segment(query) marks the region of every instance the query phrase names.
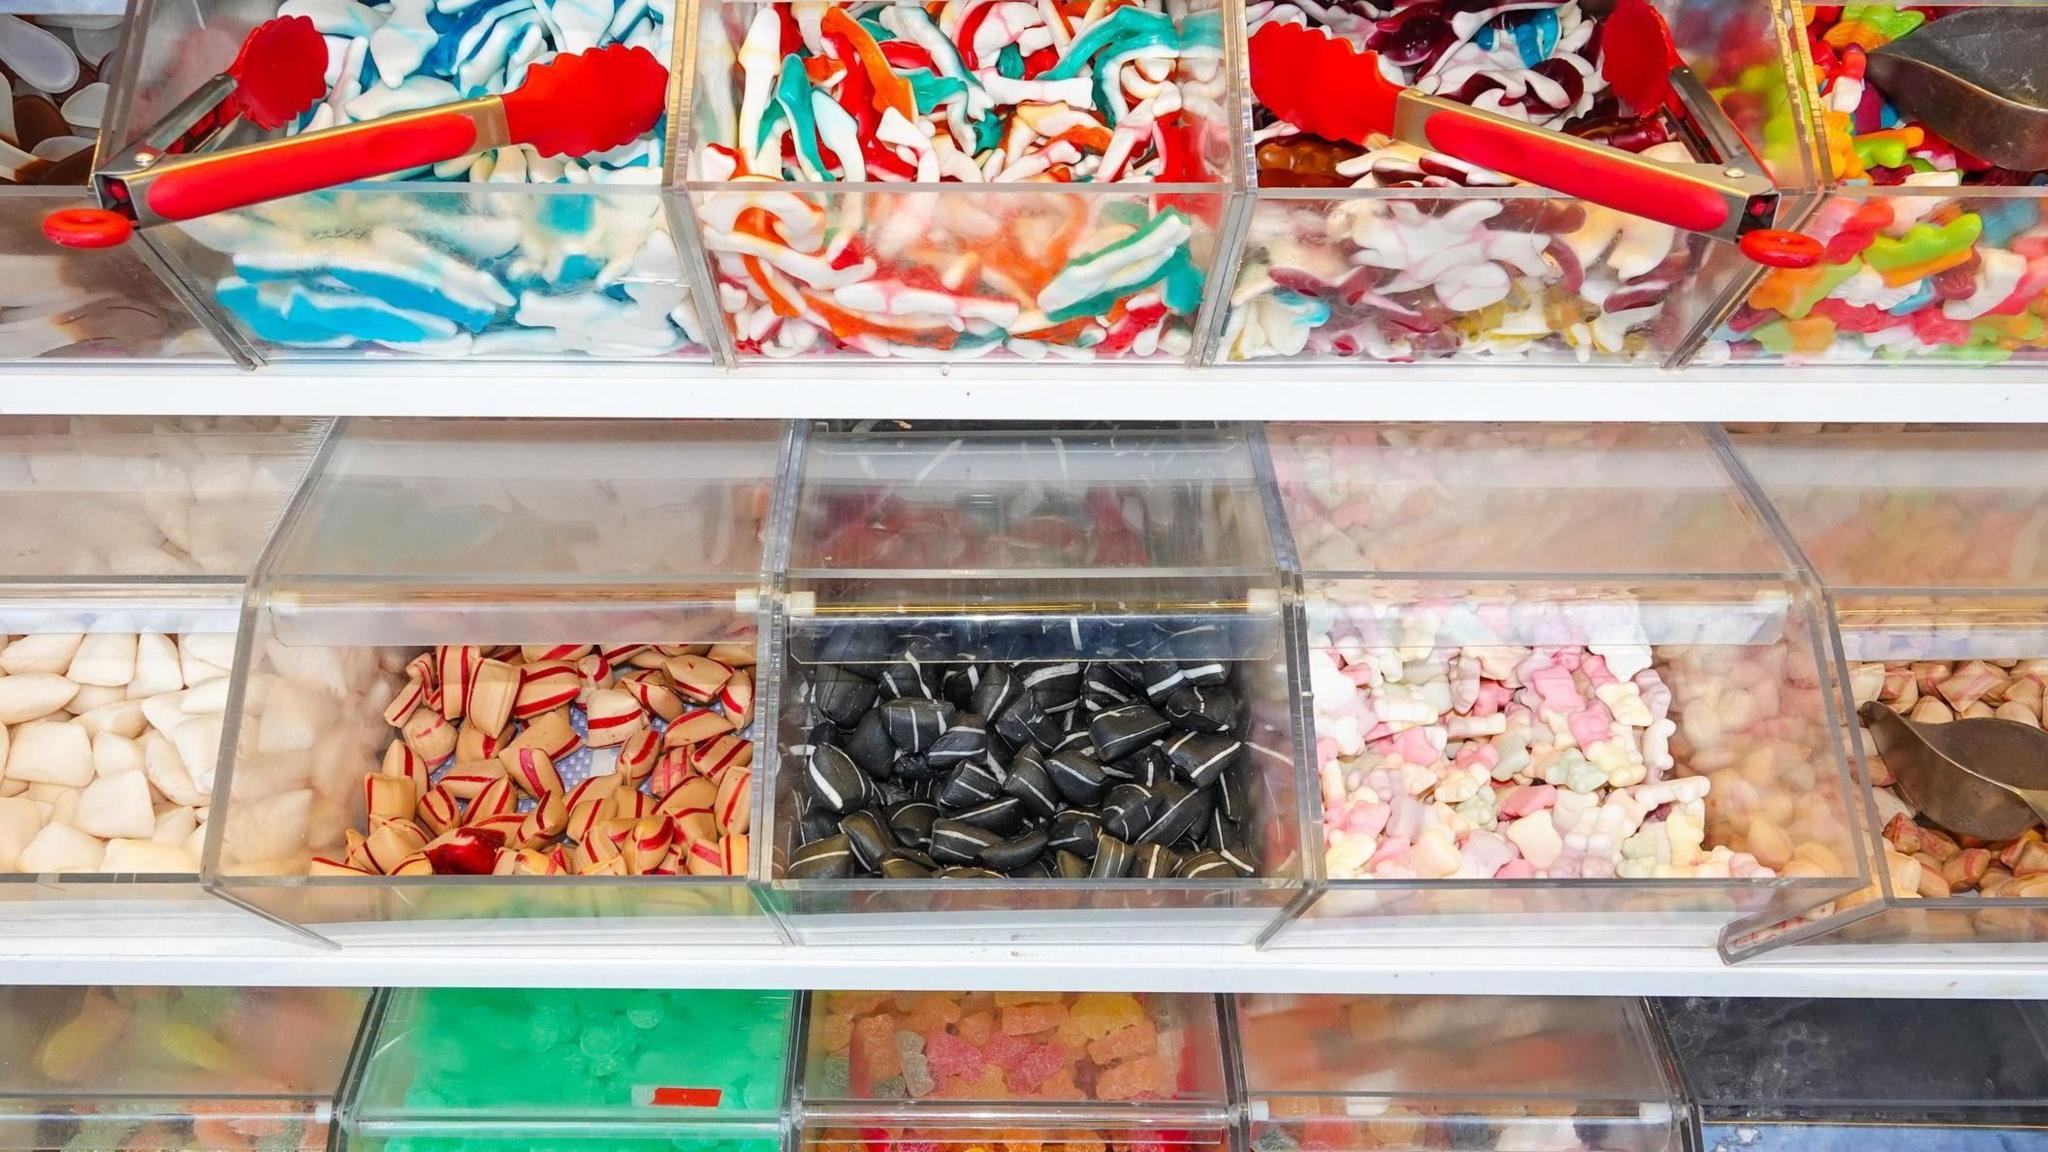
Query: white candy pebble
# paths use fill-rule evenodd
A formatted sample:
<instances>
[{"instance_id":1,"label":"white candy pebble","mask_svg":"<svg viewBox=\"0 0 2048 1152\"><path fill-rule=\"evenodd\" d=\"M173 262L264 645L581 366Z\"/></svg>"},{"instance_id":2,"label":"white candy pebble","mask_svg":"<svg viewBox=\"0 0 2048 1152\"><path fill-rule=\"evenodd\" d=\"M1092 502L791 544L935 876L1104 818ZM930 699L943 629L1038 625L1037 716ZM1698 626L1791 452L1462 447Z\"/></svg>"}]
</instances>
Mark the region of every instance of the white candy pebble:
<instances>
[{"instance_id":1,"label":"white candy pebble","mask_svg":"<svg viewBox=\"0 0 2048 1152\"><path fill-rule=\"evenodd\" d=\"M142 633L137 638L137 651L133 678L126 685L126 696L131 699L140 699L181 690L184 686L177 647L169 637L160 633Z\"/></svg>"},{"instance_id":2,"label":"white candy pebble","mask_svg":"<svg viewBox=\"0 0 2048 1152\"><path fill-rule=\"evenodd\" d=\"M209 802L208 797L196 788L175 747L167 738L153 731L143 737L144 771L151 784L171 803L185 805L202 805Z\"/></svg>"},{"instance_id":3,"label":"white candy pebble","mask_svg":"<svg viewBox=\"0 0 2048 1152\"><path fill-rule=\"evenodd\" d=\"M140 702L139 707L150 726L167 737L190 716L183 708L184 693L170 693L149 698Z\"/></svg>"},{"instance_id":4,"label":"white candy pebble","mask_svg":"<svg viewBox=\"0 0 2048 1152\"><path fill-rule=\"evenodd\" d=\"M194 810L187 807L180 806L167 809L157 816L154 830L150 839L159 844L170 846L182 845L200 825Z\"/></svg>"},{"instance_id":5,"label":"white candy pebble","mask_svg":"<svg viewBox=\"0 0 2048 1152\"><path fill-rule=\"evenodd\" d=\"M134 633L96 633L87 635L79 646L65 675L77 683L123 687L133 678L136 666L137 638Z\"/></svg>"},{"instance_id":6,"label":"white candy pebble","mask_svg":"<svg viewBox=\"0 0 2048 1152\"><path fill-rule=\"evenodd\" d=\"M219 714L225 711L230 684L229 680L221 679L206 682L177 696L181 711L188 716Z\"/></svg>"},{"instance_id":7,"label":"white candy pebble","mask_svg":"<svg viewBox=\"0 0 2048 1152\"><path fill-rule=\"evenodd\" d=\"M143 774L131 772L98 779L84 789L79 800L75 823L78 830L103 838L135 837L148 838L156 829L156 820L152 806L149 782Z\"/></svg>"},{"instance_id":8,"label":"white candy pebble","mask_svg":"<svg viewBox=\"0 0 2048 1152\"><path fill-rule=\"evenodd\" d=\"M127 698L125 691L121 687L94 685L78 686L76 694L65 706L65 711L76 716Z\"/></svg>"},{"instance_id":9,"label":"white candy pebble","mask_svg":"<svg viewBox=\"0 0 2048 1152\"><path fill-rule=\"evenodd\" d=\"M148 726L146 718L139 701L122 701L99 707L77 717L76 723L90 736L109 731L132 739L139 737Z\"/></svg>"},{"instance_id":10,"label":"white candy pebble","mask_svg":"<svg viewBox=\"0 0 2048 1152\"><path fill-rule=\"evenodd\" d=\"M224 675L224 670L233 664L235 636L227 633L189 633L179 637L181 658L210 665ZM188 675L187 687L194 682Z\"/></svg>"},{"instance_id":11,"label":"white candy pebble","mask_svg":"<svg viewBox=\"0 0 2048 1152\"><path fill-rule=\"evenodd\" d=\"M208 717L196 717L183 722L172 735L173 743L195 786L201 793L211 793L217 764L223 717L215 715Z\"/></svg>"},{"instance_id":12,"label":"white candy pebble","mask_svg":"<svg viewBox=\"0 0 2048 1152\"><path fill-rule=\"evenodd\" d=\"M54 821L44 827L21 853L17 862L17 871L34 874L97 871L105 852L101 841L67 824Z\"/></svg>"},{"instance_id":13,"label":"white candy pebble","mask_svg":"<svg viewBox=\"0 0 2048 1152\"><path fill-rule=\"evenodd\" d=\"M83 728L69 722L40 721L23 725L13 731L6 763L6 776L11 779L78 787L91 783L93 776L93 763L89 737Z\"/></svg>"},{"instance_id":14,"label":"white candy pebble","mask_svg":"<svg viewBox=\"0 0 2048 1152\"><path fill-rule=\"evenodd\" d=\"M0 798L0 872L12 872L16 870L19 857L41 829L49 816L49 805L22 798Z\"/></svg>"},{"instance_id":15,"label":"white candy pebble","mask_svg":"<svg viewBox=\"0 0 2048 1152\"><path fill-rule=\"evenodd\" d=\"M63 709L78 693L78 686L62 676L46 673L29 673L0 677L0 724L17 724L40 719Z\"/></svg>"},{"instance_id":16,"label":"white candy pebble","mask_svg":"<svg viewBox=\"0 0 2048 1152\"><path fill-rule=\"evenodd\" d=\"M46 633L25 636L15 639L0 654L0 670L11 676L33 673L64 674L83 639L82 633Z\"/></svg>"},{"instance_id":17,"label":"white candy pebble","mask_svg":"<svg viewBox=\"0 0 2048 1152\"><path fill-rule=\"evenodd\" d=\"M103 872L129 874L176 874L195 873L199 871L199 857L182 846L167 846L144 839L116 839L108 843L98 869Z\"/></svg>"},{"instance_id":18,"label":"white candy pebble","mask_svg":"<svg viewBox=\"0 0 2048 1152\"><path fill-rule=\"evenodd\" d=\"M141 747L135 740L109 732L105 732L92 737L93 763L96 777L102 778L129 773L140 773L143 769L143 755Z\"/></svg>"}]
</instances>

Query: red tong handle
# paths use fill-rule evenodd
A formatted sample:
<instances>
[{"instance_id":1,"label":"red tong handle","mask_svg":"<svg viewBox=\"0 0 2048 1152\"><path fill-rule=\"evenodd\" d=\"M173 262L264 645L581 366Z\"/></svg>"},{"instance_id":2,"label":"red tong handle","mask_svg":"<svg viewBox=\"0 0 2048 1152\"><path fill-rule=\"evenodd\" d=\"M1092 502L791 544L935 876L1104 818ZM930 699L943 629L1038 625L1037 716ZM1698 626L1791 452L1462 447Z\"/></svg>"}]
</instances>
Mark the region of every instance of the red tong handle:
<instances>
[{"instance_id":1,"label":"red tong handle","mask_svg":"<svg viewBox=\"0 0 2048 1152\"><path fill-rule=\"evenodd\" d=\"M246 152L231 152L162 173L148 183L146 194L149 210L169 220L191 219L464 156L478 150L477 127L470 113L459 105L414 116L403 116L304 135Z\"/></svg>"},{"instance_id":2,"label":"red tong handle","mask_svg":"<svg viewBox=\"0 0 2048 1152\"><path fill-rule=\"evenodd\" d=\"M1712 232L1728 222L1728 204L1717 192L1679 174L1635 161L1631 154L1549 131L1501 123L1487 114L1452 102L1405 94L1403 99L1424 99L1430 106L1424 128L1428 148L1536 185L1686 230Z\"/></svg>"}]
</instances>

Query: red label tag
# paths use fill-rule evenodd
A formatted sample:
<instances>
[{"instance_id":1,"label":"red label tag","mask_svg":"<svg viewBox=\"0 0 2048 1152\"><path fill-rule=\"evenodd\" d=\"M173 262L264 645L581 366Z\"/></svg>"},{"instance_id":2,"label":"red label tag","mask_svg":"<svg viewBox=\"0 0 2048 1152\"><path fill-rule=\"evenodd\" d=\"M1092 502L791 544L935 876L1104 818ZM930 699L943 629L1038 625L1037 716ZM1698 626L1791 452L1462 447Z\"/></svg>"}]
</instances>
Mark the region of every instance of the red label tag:
<instances>
[{"instance_id":1,"label":"red label tag","mask_svg":"<svg viewBox=\"0 0 2048 1152\"><path fill-rule=\"evenodd\" d=\"M635 1092L636 1104L664 1107L701 1108L717 1108L722 1100L722 1089L712 1088L655 1086L638 1088Z\"/></svg>"}]
</instances>

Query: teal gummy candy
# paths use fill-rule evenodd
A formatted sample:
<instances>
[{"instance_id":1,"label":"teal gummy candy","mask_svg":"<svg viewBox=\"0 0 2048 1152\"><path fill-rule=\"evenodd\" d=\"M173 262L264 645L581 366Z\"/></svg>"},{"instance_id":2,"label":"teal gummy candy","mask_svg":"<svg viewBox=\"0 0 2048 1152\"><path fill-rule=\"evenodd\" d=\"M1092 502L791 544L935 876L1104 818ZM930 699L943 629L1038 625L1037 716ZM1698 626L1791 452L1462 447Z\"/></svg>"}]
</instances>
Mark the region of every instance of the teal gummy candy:
<instances>
[{"instance_id":1,"label":"teal gummy candy","mask_svg":"<svg viewBox=\"0 0 2048 1152\"><path fill-rule=\"evenodd\" d=\"M380 1043L366 1073L363 1099L402 1115L408 1109L468 1112L509 1117L586 1109L599 1119L608 1110L633 1110L635 1093L674 1087L719 1090L716 1112L776 1113L781 1107L792 997L786 993L742 991L633 991L627 990L429 989L396 992L381 1027ZM692 1109L675 1115L678 1121L702 1118L715 1109ZM492 1137L457 1142L459 1150L498 1142ZM566 1152L578 1152L585 1141L573 1137L559 1143ZM735 1138L732 1152L749 1152L755 1141ZM706 1142L695 1140L691 1149L703 1152Z\"/></svg>"}]
</instances>

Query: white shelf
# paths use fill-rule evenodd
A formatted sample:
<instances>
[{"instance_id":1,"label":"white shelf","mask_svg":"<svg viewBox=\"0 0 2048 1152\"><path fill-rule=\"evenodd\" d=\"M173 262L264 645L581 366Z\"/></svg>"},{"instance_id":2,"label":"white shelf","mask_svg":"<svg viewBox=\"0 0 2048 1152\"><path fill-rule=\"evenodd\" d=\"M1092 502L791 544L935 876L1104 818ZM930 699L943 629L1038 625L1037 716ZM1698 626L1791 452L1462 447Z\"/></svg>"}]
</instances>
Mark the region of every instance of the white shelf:
<instances>
[{"instance_id":1,"label":"white shelf","mask_svg":"<svg viewBox=\"0 0 2048 1152\"><path fill-rule=\"evenodd\" d=\"M1255 951L1248 947L892 945L800 948L774 945L358 946L338 950L281 938L229 934L182 941L141 935L13 940L0 919L0 981L18 984L66 984L414 986L933 988L1394 993L2048 998L2048 954L2021 946L1890 947L1881 955L1852 947L1804 948L1731 968L1707 948L1412 947Z\"/></svg>"},{"instance_id":2,"label":"white shelf","mask_svg":"<svg viewBox=\"0 0 2048 1152\"><path fill-rule=\"evenodd\" d=\"M2048 368L1721 367L1675 373L1566 365L1361 365L1326 368L1222 368L1205 370L1056 363L1033 365L794 364L729 372L683 363L496 363L387 360L340 366L278 366L254 372L157 364L114 367L12 366L0 375L0 412L52 414L302 414L337 415L1015 419L1259 419L1962 422L2048 422Z\"/></svg>"}]
</instances>

